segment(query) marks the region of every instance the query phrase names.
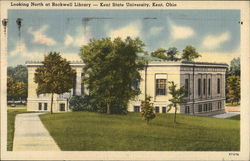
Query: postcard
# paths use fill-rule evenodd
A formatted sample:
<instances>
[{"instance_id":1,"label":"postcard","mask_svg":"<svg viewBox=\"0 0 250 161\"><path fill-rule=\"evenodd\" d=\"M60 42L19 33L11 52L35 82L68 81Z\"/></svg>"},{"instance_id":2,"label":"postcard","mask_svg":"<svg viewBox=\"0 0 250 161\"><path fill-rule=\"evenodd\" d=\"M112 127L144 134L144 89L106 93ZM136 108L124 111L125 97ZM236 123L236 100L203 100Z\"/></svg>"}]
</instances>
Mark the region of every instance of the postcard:
<instances>
[{"instance_id":1,"label":"postcard","mask_svg":"<svg viewBox=\"0 0 250 161\"><path fill-rule=\"evenodd\" d=\"M249 81L249 1L104 1L51 1L47 0L25 1L14 1L1 1L1 53L0 57L1 91L1 159L6 160L249 160Z\"/></svg>"}]
</instances>

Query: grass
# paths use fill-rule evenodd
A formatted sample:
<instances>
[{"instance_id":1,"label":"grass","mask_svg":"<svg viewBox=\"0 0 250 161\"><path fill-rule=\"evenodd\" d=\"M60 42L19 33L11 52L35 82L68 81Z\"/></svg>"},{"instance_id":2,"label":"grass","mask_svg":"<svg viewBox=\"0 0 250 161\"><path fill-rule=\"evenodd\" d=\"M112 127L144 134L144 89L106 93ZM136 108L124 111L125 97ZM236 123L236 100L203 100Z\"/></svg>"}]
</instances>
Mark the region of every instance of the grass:
<instances>
[{"instance_id":1,"label":"grass","mask_svg":"<svg viewBox=\"0 0 250 161\"><path fill-rule=\"evenodd\" d=\"M147 125L139 113L130 113L127 115L111 115L87 112L71 112L67 113L61 113L40 115L41 120L61 149L65 151L240 151L240 121L236 120L222 119L184 115L178 114L177 119L178 123L174 129L173 122L173 114L158 114L156 118Z\"/></svg>"},{"instance_id":2,"label":"grass","mask_svg":"<svg viewBox=\"0 0 250 161\"><path fill-rule=\"evenodd\" d=\"M234 116L227 119L236 120L240 120L240 115L238 115Z\"/></svg>"},{"instance_id":3,"label":"grass","mask_svg":"<svg viewBox=\"0 0 250 161\"><path fill-rule=\"evenodd\" d=\"M15 117L16 115L21 113L25 113L27 112L26 109L8 109L7 112L7 149L8 151L12 151L13 145L14 134L15 126Z\"/></svg>"}]
</instances>

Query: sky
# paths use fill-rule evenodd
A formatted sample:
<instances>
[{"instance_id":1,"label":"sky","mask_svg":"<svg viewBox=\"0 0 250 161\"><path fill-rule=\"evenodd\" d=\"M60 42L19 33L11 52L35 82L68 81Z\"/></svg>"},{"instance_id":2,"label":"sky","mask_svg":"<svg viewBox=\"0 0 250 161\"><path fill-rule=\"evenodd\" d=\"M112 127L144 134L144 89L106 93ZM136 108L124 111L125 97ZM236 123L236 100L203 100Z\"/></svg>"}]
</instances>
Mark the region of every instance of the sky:
<instances>
[{"instance_id":1,"label":"sky","mask_svg":"<svg viewBox=\"0 0 250 161\"><path fill-rule=\"evenodd\" d=\"M99 39L107 37L113 39L119 36L123 39L129 36L133 38L139 37L145 44L144 50L150 53L158 48L163 48L176 47L180 53L188 45L194 46L198 52L203 56L196 61L228 63L234 58L240 56L240 10L8 10L8 66L15 66L19 64L25 64L25 61L32 60L38 61L43 59L46 54L51 51L55 51L60 52L62 56L69 60L80 60L79 53L81 46L87 44L90 39ZM19 32L16 22L16 18L22 18L22 25Z\"/></svg>"}]
</instances>

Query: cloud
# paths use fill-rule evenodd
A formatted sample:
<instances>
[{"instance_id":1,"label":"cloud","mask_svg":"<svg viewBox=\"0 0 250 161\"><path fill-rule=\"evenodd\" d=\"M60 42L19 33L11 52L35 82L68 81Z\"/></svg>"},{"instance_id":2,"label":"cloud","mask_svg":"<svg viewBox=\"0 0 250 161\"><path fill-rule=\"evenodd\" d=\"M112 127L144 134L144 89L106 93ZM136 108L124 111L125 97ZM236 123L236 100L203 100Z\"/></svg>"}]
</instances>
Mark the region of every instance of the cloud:
<instances>
[{"instance_id":1,"label":"cloud","mask_svg":"<svg viewBox=\"0 0 250 161\"><path fill-rule=\"evenodd\" d=\"M47 52L45 53L41 52L37 51L39 50L33 51L29 51L26 46L26 45L22 39L21 42L16 44L16 45L15 49L9 52L12 57L20 56L24 58L24 59L33 60L43 60L45 55L49 53ZM74 61L81 60L79 55L77 54L79 53L62 52L60 52L62 57L67 59L69 61Z\"/></svg>"},{"instance_id":2,"label":"cloud","mask_svg":"<svg viewBox=\"0 0 250 161\"><path fill-rule=\"evenodd\" d=\"M161 33L163 31L164 27L159 27L153 26L155 27L150 28L148 35L152 35L150 36L154 35L157 35Z\"/></svg>"},{"instance_id":3,"label":"cloud","mask_svg":"<svg viewBox=\"0 0 250 161\"><path fill-rule=\"evenodd\" d=\"M231 38L231 36L229 32L227 31L218 35L208 35L204 38L202 42L202 46L207 49L216 49L220 47L222 43L223 44L225 42L230 40Z\"/></svg>"},{"instance_id":4,"label":"cloud","mask_svg":"<svg viewBox=\"0 0 250 161\"><path fill-rule=\"evenodd\" d=\"M56 41L53 39L49 37L45 34L45 31L49 28L47 27L49 26L45 25L40 28L34 31L32 28L29 28L28 31L30 33L33 35L33 39L32 42L34 43L50 46L52 46L56 44Z\"/></svg>"},{"instance_id":5,"label":"cloud","mask_svg":"<svg viewBox=\"0 0 250 161\"><path fill-rule=\"evenodd\" d=\"M225 63L230 64L231 60L234 58L240 57L240 47L239 47L234 50L235 51L229 52L200 52L201 55L203 55L194 61L204 62L208 62Z\"/></svg>"},{"instance_id":6,"label":"cloud","mask_svg":"<svg viewBox=\"0 0 250 161\"><path fill-rule=\"evenodd\" d=\"M22 39L20 42L21 43L17 43L15 49L9 52L11 56L21 56L27 58L29 58L29 60L33 60L42 59L44 55L40 52L34 51L36 52L30 51L28 51L26 45Z\"/></svg>"},{"instance_id":7,"label":"cloud","mask_svg":"<svg viewBox=\"0 0 250 161\"><path fill-rule=\"evenodd\" d=\"M74 44L74 40L72 36L68 34L66 34L64 42L64 45L68 46L72 44Z\"/></svg>"},{"instance_id":8,"label":"cloud","mask_svg":"<svg viewBox=\"0 0 250 161\"><path fill-rule=\"evenodd\" d=\"M176 40L180 40L187 39L195 35L195 32L191 27L187 26L181 26L171 23L170 27L171 29L171 35L172 39Z\"/></svg>"},{"instance_id":9,"label":"cloud","mask_svg":"<svg viewBox=\"0 0 250 161\"><path fill-rule=\"evenodd\" d=\"M113 39L117 37L119 37L123 39L124 39L129 36L129 37L134 38L138 37L142 34L140 34L141 28L141 24L138 22L135 22L131 23L126 26L119 28L110 30L107 35L109 35L107 36L112 38L110 39Z\"/></svg>"},{"instance_id":10,"label":"cloud","mask_svg":"<svg viewBox=\"0 0 250 161\"><path fill-rule=\"evenodd\" d=\"M61 55L62 57L67 59L69 61L77 61L81 60L81 59L78 53L62 53Z\"/></svg>"},{"instance_id":11,"label":"cloud","mask_svg":"<svg viewBox=\"0 0 250 161\"><path fill-rule=\"evenodd\" d=\"M77 26L76 31L74 35L66 34L64 40L64 45L67 46L72 46L79 47L88 43L90 38L90 32L91 34L90 27L85 27L87 28L82 27L78 27Z\"/></svg>"}]
</instances>

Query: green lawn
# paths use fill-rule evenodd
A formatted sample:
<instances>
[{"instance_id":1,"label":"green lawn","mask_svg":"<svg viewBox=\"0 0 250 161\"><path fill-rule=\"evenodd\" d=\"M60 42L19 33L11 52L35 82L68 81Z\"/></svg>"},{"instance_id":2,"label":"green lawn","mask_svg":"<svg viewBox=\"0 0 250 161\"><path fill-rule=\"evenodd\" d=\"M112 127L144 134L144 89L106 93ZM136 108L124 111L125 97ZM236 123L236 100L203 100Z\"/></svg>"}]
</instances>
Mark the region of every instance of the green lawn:
<instances>
[{"instance_id":1,"label":"green lawn","mask_svg":"<svg viewBox=\"0 0 250 161\"><path fill-rule=\"evenodd\" d=\"M178 114L177 119L178 123L174 129L173 124L173 114L158 114L156 118L147 125L139 113L130 113L127 115L111 115L87 112L70 112L66 113L62 113L39 115L42 121L50 133L62 150L67 151L107 151L172 151L240 151L240 120L221 119L183 115Z\"/></svg>"},{"instance_id":2,"label":"green lawn","mask_svg":"<svg viewBox=\"0 0 250 161\"><path fill-rule=\"evenodd\" d=\"M238 115L234 116L227 119L237 120L240 120L240 115Z\"/></svg>"},{"instance_id":3,"label":"green lawn","mask_svg":"<svg viewBox=\"0 0 250 161\"><path fill-rule=\"evenodd\" d=\"M14 132L15 128L14 129L15 125L15 116L18 114L22 113L26 113L26 109L8 109L7 112L7 149L8 151L12 151L13 145Z\"/></svg>"}]
</instances>

